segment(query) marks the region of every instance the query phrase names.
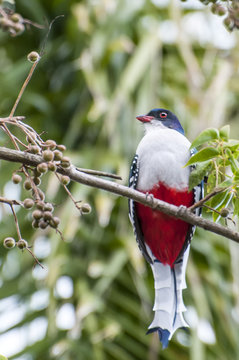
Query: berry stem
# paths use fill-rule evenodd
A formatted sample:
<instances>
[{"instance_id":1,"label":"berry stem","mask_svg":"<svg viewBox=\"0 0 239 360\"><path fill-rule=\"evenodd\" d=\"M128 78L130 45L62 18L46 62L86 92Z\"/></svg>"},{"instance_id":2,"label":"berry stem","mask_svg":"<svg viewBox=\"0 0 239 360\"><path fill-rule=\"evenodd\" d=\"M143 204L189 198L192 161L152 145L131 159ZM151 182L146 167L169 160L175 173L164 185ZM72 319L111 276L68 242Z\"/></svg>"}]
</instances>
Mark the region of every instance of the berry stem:
<instances>
[{"instance_id":1,"label":"berry stem","mask_svg":"<svg viewBox=\"0 0 239 360\"><path fill-rule=\"evenodd\" d=\"M13 214L16 227L18 238L20 241L22 238L21 233L18 221L14 208L12 204L10 204L10 206L12 213Z\"/></svg>"}]
</instances>

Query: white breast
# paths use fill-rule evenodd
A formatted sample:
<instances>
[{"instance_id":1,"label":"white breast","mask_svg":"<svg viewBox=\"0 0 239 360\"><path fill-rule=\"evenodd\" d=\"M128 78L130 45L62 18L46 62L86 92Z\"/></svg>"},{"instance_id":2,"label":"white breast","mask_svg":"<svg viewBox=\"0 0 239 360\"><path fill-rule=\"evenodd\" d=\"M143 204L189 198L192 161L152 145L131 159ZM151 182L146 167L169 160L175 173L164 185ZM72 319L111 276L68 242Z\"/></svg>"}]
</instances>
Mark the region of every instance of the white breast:
<instances>
[{"instance_id":1,"label":"white breast","mask_svg":"<svg viewBox=\"0 0 239 360\"><path fill-rule=\"evenodd\" d=\"M175 188L179 190L183 190L188 187L189 175L189 168L183 168L189 159L190 155L189 149L191 144L184 135L175 130L166 128L155 128L150 131L148 131L139 144L136 152L139 156L139 174L137 188L142 191L147 191L160 182L164 182L167 186Z\"/></svg>"}]
</instances>

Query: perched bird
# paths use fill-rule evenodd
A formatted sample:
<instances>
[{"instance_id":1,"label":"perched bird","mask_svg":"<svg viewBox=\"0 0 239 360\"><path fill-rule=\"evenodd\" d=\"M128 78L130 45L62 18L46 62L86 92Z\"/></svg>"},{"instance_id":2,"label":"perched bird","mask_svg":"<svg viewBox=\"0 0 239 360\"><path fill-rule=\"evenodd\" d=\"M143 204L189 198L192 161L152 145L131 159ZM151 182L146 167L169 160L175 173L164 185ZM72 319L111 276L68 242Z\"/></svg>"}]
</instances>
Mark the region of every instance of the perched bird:
<instances>
[{"instance_id":1,"label":"perched bird","mask_svg":"<svg viewBox=\"0 0 239 360\"><path fill-rule=\"evenodd\" d=\"M186 265L189 253L190 242L194 232L195 227L181 220L167 215L129 199L129 215L139 247L145 258L150 264L153 272L155 288L154 318L146 333L157 332L163 348L167 347L169 341L177 328L188 326L183 317L183 313L186 309L183 302L182 291L186 287L185 278ZM160 109L153 109L146 115L136 117L144 124L145 134L138 146L131 166L129 183L130 187L161 200L177 206L183 205L189 207L202 197L203 188L202 183L188 192L190 168L185 166L191 155L190 143L184 135L184 131L177 117L170 110ZM198 215L200 210L195 210Z\"/></svg>"}]
</instances>

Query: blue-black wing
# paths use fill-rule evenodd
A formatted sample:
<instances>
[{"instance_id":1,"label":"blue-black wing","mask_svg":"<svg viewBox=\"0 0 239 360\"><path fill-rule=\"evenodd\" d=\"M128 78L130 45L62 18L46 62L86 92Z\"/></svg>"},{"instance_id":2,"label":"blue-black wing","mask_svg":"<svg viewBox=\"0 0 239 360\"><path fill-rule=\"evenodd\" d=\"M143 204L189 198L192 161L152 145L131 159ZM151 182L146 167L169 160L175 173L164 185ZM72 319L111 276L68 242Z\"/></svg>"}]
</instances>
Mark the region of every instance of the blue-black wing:
<instances>
[{"instance_id":1,"label":"blue-black wing","mask_svg":"<svg viewBox=\"0 0 239 360\"><path fill-rule=\"evenodd\" d=\"M150 263L152 263L152 260L147 251L140 225L136 214L135 207L135 202L131 199L130 198L128 202L129 208L129 217L132 224L137 243L138 243L139 248L146 260ZM131 165L129 179L129 187L135 189L136 189L137 185L139 172L138 163L138 155L135 155Z\"/></svg>"},{"instance_id":2,"label":"blue-black wing","mask_svg":"<svg viewBox=\"0 0 239 360\"><path fill-rule=\"evenodd\" d=\"M186 250L191 241L193 236L196 229L196 227L195 225L191 225L187 233L183 247L180 252L180 253L175 262L177 262L179 261ZM194 199L194 203L195 203L202 199L204 195L204 181L202 181L202 182L193 188ZM198 216L202 216L201 215L202 210L201 207L197 207L199 208L196 208L194 213ZM191 149L190 154L192 156L196 153L196 149ZM191 171L195 169L195 165L193 165L190 167Z\"/></svg>"}]
</instances>

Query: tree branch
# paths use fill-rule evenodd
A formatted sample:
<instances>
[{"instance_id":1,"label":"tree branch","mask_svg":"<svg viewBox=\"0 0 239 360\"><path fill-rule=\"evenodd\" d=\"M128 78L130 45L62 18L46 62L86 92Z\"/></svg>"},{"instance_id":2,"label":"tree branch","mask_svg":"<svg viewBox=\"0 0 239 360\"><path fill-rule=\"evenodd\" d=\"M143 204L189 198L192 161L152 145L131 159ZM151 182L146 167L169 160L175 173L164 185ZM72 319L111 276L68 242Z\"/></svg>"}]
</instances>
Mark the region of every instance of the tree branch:
<instances>
[{"instance_id":1,"label":"tree branch","mask_svg":"<svg viewBox=\"0 0 239 360\"><path fill-rule=\"evenodd\" d=\"M133 200L160 211L166 214L180 219L209 231L210 231L239 243L239 233L221 225L195 215L194 213L184 206L178 207L167 203L130 188L117 183L96 177L77 170L72 164L70 168L64 169L60 166L56 169L58 173L69 176L71 180L89 186L107 191ZM0 147L0 159L25 164L25 165L36 166L44 161L41 156L2 147Z\"/></svg>"}]
</instances>

